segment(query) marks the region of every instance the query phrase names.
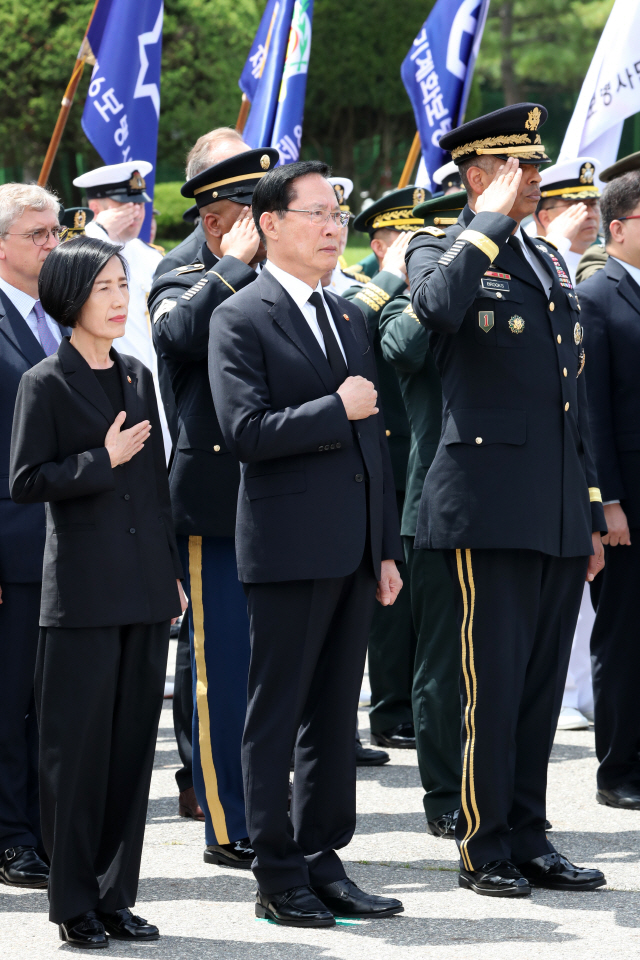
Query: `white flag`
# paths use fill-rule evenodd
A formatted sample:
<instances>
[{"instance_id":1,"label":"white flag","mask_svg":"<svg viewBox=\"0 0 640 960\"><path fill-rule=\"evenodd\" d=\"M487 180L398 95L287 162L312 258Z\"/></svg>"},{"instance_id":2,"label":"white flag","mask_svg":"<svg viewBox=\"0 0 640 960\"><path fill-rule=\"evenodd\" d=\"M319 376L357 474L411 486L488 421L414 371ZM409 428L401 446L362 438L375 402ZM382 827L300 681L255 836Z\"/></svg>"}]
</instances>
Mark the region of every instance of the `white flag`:
<instances>
[{"instance_id":1,"label":"white flag","mask_svg":"<svg viewBox=\"0 0 640 960\"><path fill-rule=\"evenodd\" d=\"M616 0L601 37L584 82L559 154L559 161L587 155L598 159L605 168L616 161L624 120L640 111L640 0Z\"/></svg>"}]
</instances>

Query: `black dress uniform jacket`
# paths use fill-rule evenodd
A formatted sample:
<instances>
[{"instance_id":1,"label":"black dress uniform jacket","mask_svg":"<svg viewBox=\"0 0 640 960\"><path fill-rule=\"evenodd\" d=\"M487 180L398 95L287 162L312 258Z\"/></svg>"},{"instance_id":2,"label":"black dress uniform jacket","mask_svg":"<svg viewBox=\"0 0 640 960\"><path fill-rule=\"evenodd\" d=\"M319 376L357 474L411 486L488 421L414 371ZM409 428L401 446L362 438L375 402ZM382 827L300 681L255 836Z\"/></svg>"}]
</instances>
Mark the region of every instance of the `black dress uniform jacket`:
<instances>
[{"instance_id":1,"label":"black dress uniform jacket","mask_svg":"<svg viewBox=\"0 0 640 960\"><path fill-rule=\"evenodd\" d=\"M171 501L177 534L207 536L234 536L240 469L237 456L230 452L219 425L211 393L207 361L210 322L213 311L219 304L256 279L256 271L231 255L218 259L202 244L200 262L170 272L155 281L149 297L149 306L155 347L169 373L178 411L179 431L170 474Z\"/></svg>"},{"instance_id":2,"label":"black dress uniform jacket","mask_svg":"<svg viewBox=\"0 0 640 960\"><path fill-rule=\"evenodd\" d=\"M248 583L343 577L354 572L362 560L368 524L374 572L379 579L381 559L402 559L392 470L382 414L351 423L336 390L339 385L319 344L297 306L267 269L251 284L217 308L211 322L210 349L210 376L216 408L229 449L243 462L238 505L236 548L240 579ZM326 298L346 354L349 374L377 382L375 362L365 320L359 308L339 296Z\"/></svg>"},{"instance_id":3,"label":"black dress uniform jacket","mask_svg":"<svg viewBox=\"0 0 640 960\"><path fill-rule=\"evenodd\" d=\"M163 442L151 372L135 358L110 351L122 379L126 414L125 429L147 419L152 423L151 438L131 460L113 469L103 441L115 417L109 400L87 362L65 337L57 353L43 360L22 376L15 409L11 451L11 494L16 503L47 503L47 525L40 624L46 627L100 627L164 621L181 614L176 579L182 577L171 516Z\"/></svg>"},{"instance_id":4,"label":"black dress uniform jacket","mask_svg":"<svg viewBox=\"0 0 640 960\"><path fill-rule=\"evenodd\" d=\"M640 527L640 392L638 385L640 362L640 287L620 263L610 256L603 268L579 286L579 292L585 331L585 350L588 358L587 381L590 420L596 464L604 502L620 499L631 527Z\"/></svg>"},{"instance_id":5,"label":"black dress uniform jacket","mask_svg":"<svg viewBox=\"0 0 640 960\"><path fill-rule=\"evenodd\" d=\"M408 245L407 260L413 309L430 333L430 345L443 382L443 428L436 456L427 476L417 524L416 546L434 548L522 548L562 557L591 555L593 531L607 530L592 456L585 384L580 306L565 264L550 243L525 237L525 243L547 270L553 283L548 298L530 264L506 243L516 223L508 216L489 212L476 214L466 205L457 222L440 238L427 232L417 234Z\"/></svg>"},{"instance_id":6,"label":"black dress uniform jacket","mask_svg":"<svg viewBox=\"0 0 640 960\"><path fill-rule=\"evenodd\" d=\"M155 280L168 273L186 264L193 263L199 255L201 250L202 245L205 241L204 228L200 222L189 235L184 240L165 255L156 268L154 275Z\"/></svg>"}]
</instances>

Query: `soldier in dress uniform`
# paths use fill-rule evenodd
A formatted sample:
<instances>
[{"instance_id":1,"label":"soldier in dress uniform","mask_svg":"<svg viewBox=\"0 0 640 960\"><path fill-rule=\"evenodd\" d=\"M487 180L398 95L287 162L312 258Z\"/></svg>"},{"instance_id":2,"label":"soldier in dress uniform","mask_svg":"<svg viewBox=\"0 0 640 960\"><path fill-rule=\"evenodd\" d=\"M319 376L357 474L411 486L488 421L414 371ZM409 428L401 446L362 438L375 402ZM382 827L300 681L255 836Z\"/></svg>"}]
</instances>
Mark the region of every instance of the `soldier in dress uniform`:
<instances>
[{"instance_id":1,"label":"soldier in dress uniform","mask_svg":"<svg viewBox=\"0 0 640 960\"><path fill-rule=\"evenodd\" d=\"M178 411L179 433L170 475L170 492L180 554L187 574L185 588L191 602L188 610L195 707L192 736L194 789L205 816L205 862L249 869L254 855L247 836L240 752L246 710L249 655L249 626L245 594L238 579L234 543L236 508L240 474L239 462L229 451L222 436L211 394L207 361L210 318L216 306L257 278L255 267L265 256L249 210L255 184L278 160L277 150L262 149L242 152L200 172L182 187L182 195L197 200L205 238L197 261L156 278L149 299L155 346L169 373Z\"/></svg>"},{"instance_id":2,"label":"soldier in dress uniform","mask_svg":"<svg viewBox=\"0 0 640 960\"><path fill-rule=\"evenodd\" d=\"M404 590L409 586L414 629L417 639L412 697L418 763L425 795L423 799L429 833L453 839L460 803L461 760L460 755L460 698L459 691L460 657L451 578L442 551L413 549L418 509L425 478L438 446L442 421L442 396L440 378L429 348L427 331L417 320L407 291L385 305L380 316L380 342L382 354L397 374L411 429L411 443L401 527L407 572ZM413 216L423 220L427 235L443 238L445 226L455 223L466 202L466 192L459 192L427 200L414 208Z\"/></svg>"},{"instance_id":3,"label":"soldier in dress uniform","mask_svg":"<svg viewBox=\"0 0 640 960\"><path fill-rule=\"evenodd\" d=\"M579 303L565 264L552 245L523 235L521 221L535 210L540 198L538 166L548 160L539 132L548 112L538 104L512 105L453 129L440 140L458 164L469 199L457 222L439 237L419 232L408 245L407 261L412 307L426 329L443 387L443 428L438 448L426 480L417 518L415 547L445 550L452 573L462 659L462 790L456 837L461 854L459 885L490 896L527 896L533 885L565 890L590 890L607 882L600 871L576 867L555 851L545 835L547 769L585 577L592 579L604 563L600 534L607 529L591 451Z\"/></svg>"},{"instance_id":4,"label":"soldier in dress uniform","mask_svg":"<svg viewBox=\"0 0 640 960\"><path fill-rule=\"evenodd\" d=\"M74 207L61 210L60 219L60 242L64 242L74 238L74 237L84 235L86 226L94 219L94 213L89 207Z\"/></svg>"},{"instance_id":5,"label":"soldier in dress uniform","mask_svg":"<svg viewBox=\"0 0 640 960\"><path fill-rule=\"evenodd\" d=\"M365 314L374 348L379 380L379 395L384 416L396 487L399 515L402 511L409 453L410 430L397 376L381 353L379 324L382 307L407 289L404 253L411 235L423 225L423 220L412 215L413 206L426 198L428 192L421 188L408 187L388 194L371 205L354 220L354 229L369 234L371 247L379 268L371 279L357 281L341 295L346 299L354 301ZM405 581L405 589L394 605L374 611L369 643L369 678L371 690L371 742L381 747L416 748L411 694L413 681L416 641L411 612L410 589Z\"/></svg>"},{"instance_id":6,"label":"soldier in dress uniform","mask_svg":"<svg viewBox=\"0 0 640 960\"><path fill-rule=\"evenodd\" d=\"M153 280L154 271L162 258L157 249L139 239L145 215L145 203L152 201L146 191L145 178L154 167L148 161L134 160L93 169L73 180L75 186L85 189L89 206L95 216L87 225L84 232L89 236L123 245L123 254L129 267L129 308L125 335L116 341L116 350L135 357L151 370L155 385L167 461L170 457L172 442L168 421L161 399L157 361L152 341L147 299Z\"/></svg>"}]
</instances>

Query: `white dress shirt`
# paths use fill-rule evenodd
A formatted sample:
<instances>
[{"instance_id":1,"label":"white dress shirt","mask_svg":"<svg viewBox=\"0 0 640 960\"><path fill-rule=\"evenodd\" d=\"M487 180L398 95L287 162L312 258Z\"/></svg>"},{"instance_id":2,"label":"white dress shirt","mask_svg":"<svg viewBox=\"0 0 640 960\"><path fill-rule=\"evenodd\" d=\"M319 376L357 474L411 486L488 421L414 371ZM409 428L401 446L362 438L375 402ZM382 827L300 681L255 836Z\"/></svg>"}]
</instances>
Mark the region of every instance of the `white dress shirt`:
<instances>
[{"instance_id":1,"label":"white dress shirt","mask_svg":"<svg viewBox=\"0 0 640 960\"><path fill-rule=\"evenodd\" d=\"M324 294L319 280L315 290L303 281L283 270L267 259L265 266L270 273L283 287L298 306L325 355L327 354L323 336L317 318L315 307L308 302L309 298L314 292L318 292L322 297L329 322L346 363L347 359L340 336L336 328L331 311Z\"/></svg>"},{"instance_id":2,"label":"white dress shirt","mask_svg":"<svg viewBox=\"0 0 640 960\"><path fill-rule=\"evenodd\" d=\"M37 328L37 318L33 308L36 301L36 299L15 287L0 277L0 288L7 296L23 318L40 344L40 339ZM45 312L45 319L47 324L57 343L60 343L63 335L59 324Z\"/></svg>"}]
</instances>

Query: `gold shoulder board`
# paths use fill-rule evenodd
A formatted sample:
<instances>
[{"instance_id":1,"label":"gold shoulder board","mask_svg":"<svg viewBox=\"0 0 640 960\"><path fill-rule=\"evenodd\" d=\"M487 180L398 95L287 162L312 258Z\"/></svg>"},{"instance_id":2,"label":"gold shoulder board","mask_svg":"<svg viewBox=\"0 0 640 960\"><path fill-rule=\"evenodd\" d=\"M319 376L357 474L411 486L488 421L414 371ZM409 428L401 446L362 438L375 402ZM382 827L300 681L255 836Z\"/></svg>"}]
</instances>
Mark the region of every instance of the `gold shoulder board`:
<instances>
[{"instance_id":1,"label":"gold shoulder board","mask_svg":"<svg viewBox=\"0 0 640 960\"><path fill-rule=\"evenodd\" d=\"M414 237L421 234L425 234L439 238L445 237L446 235L445 231L433 226L429 226L418 229L413 235Z\"/></svg>"},{"instance_id":2,"label":"gold shoulder board","mask_svg":"<svg viewBox=\"0 0 640 960\"><path fill-rule=\"evenodd\" d=\"M176 269L176 276L192 272L202 271L204 268L204 264L197 262L186 266L184 266Z\"/></svg>"}]
</instances>

